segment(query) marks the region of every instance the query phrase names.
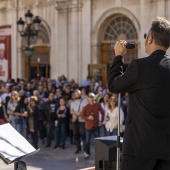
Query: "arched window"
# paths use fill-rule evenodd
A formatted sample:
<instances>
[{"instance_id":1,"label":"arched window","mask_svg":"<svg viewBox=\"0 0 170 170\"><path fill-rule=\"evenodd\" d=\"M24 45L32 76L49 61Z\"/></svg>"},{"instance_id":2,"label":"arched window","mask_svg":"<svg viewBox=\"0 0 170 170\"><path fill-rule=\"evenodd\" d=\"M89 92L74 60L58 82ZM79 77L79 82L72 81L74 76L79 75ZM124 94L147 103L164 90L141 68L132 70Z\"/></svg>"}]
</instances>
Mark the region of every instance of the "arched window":
<instances>
[{"instance_id":1,"label":"arched window","mask_svg":"<svg viewBox=\"0 0 170 170\"><path fill-rule=\"evenodd\" d=\"M137 44L138 37L136 29L133 23L128 17L121 15L118 15L114 16L107 21L104 28L103 29L102 43L101 50L101 63L111 64L115 56L114 49L114 43L119 40L126 40L129 42L133 42ZM134 49L128 50L125 59L125 64L129 64L133 59L138 58L137 53L137 47Z\"/></svg>"},{"instance_id":2,"label":"arched window","mask_svg":"<svg viewBox=\"0 0 170 170\"><path fill-rule=\"evenodd\" d=\"M37 41L41 40L43 44L49 44L50 42L48 33L45 27L43 26L45 25L41 25L41 27L37 37L34 37L32 44L36 44L37 42Z\"/></svg>"},{"instance_id":3,"label":"arched window","mask_svg":"<svg viewBox=\"0 0 170 170\"><path fill-rule=\"evenodd\" d=\"M49 46L50 41L48 33L44 25L41 25L40 31L39 31L37 36L31 37L30 41L31 43L31 45L43 45L46 44L44 45L48 44ZM26 47L27 44L27 37L23 39L23 43Z\"/></svg>"},{"instance_id":4,"label":"arched window","mask_svg":"<svg viewBox=\"0 0 170 170\"><path fill-rule=\"evenodd\" d=\"M104 35L104 41L116 41L120 39L131 40L129 41L134 41L138 39L136 30L132 21L128 18L124 16L118 16L118 17L111 21L107 27Z\"/></svg>"}]
</instances>

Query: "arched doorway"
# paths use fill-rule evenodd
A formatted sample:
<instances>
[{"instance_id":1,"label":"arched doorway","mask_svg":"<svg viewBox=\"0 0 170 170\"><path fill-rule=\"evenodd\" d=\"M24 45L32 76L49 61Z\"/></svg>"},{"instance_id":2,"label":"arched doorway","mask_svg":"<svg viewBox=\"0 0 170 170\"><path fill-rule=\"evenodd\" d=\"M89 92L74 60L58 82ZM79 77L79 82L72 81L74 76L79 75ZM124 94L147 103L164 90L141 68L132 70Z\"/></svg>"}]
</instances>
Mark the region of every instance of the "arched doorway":
<instances>
[{"instance_id":1,"label":"arched doorway","mask_svg":"<svg viewBox=\"0 0 170 170\"><path fill-rule=\"evenodd\" d=\"M25 79L29 80L28 79L28 70L30 70L30 79L43 77L47 78L50 77L50 46L49 48L50 41L49 34L46 27L42 24L41 27L40 32L39 30L38 36L31 39L31 45L33 46L35 50L33 56L31 56L30 63L30 69L29 68L28 62L28 58L26 55L24 58L24 69L25 67L24 75ZM24 41L25 46L27 41L25 38Z\"/></svg>"},{"instance_id":2,"label":"arched doorway","mask_svg":"<svg viewBox=\"0 0 170 170\"><path fill-rule=\"evenodd\" d=\"M115 56L114 49L114 45L117 41L122 39L127 41L128 42L134 42L136 45L135 49L133 49L127 50L127 53L125 57L125 66L127 66L133 59L138 58L137 43L138 45L138 37L136 29L133 23L127 16L119 14L118 14L111 17L105 21L103 25L104 25L99 33L100 35L100 41L99 43L101 44L100 49L100 56L99 63L97 64L93 64L89 65L89 75L97 80L97 81L101 79L106 86L107 81L108 69L110 65L112 63Z\"/></svg>"}]
</instances>

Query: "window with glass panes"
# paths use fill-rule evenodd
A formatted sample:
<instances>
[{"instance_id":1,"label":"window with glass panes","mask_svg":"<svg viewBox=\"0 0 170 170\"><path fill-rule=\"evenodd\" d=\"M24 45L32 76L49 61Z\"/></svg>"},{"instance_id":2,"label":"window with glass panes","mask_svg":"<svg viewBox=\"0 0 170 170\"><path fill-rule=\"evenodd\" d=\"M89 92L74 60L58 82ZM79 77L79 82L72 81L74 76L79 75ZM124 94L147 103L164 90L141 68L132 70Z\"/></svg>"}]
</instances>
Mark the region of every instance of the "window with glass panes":
<instances>
[{"instance_id":1,"label":"window with glass panes","mask_svg":"<svg viewBox=\"0 0 170 170\"><path fill-rule=\"evenodd\" d=\"M114 49L114 44L119 40L125 40L128 42L133 42L136 44L138 37L136 29L133 23L128 17L121 15L117 15L115 16L107 22L103 32L102 44L101 49L101 63L104 63L111 64L115 56ZM129 64L133 59L137 58L137 47L134 48L136 49L133 49L127 50L127 53L125 57L125 64Z\"/></svg>"}]
</instances>

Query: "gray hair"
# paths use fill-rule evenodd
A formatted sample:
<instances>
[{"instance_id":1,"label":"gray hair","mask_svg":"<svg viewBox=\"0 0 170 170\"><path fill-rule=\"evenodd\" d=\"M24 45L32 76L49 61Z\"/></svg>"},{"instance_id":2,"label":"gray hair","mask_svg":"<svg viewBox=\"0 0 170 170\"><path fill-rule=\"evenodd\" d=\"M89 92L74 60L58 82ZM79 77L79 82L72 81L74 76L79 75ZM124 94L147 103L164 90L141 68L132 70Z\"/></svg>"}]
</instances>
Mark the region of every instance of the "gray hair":
<instances>
[{"instance_id":1,"label":"gray hair","mask_svg":"<svg viewBox=\"0 0 170 170\"><path fill-rule=\"evenodd\" d=\"M33 93L33 95L35 95L39 97L39 91L38 90L34 90Z\"/></svg>"},{"instance_id":2,"label":"gray hair","mask_svg":"<svg viewBox=\"0 0 170 170\"><path fill-rule=\"evenodd\" d=\"M158 45L162 46L168 49L170 45L170 22L163 17L156 17L156 19L152 22L151 27L148 33L148 35L154 36L153 37L155 41L155 44Z\"/></svg>"}]
</instances>

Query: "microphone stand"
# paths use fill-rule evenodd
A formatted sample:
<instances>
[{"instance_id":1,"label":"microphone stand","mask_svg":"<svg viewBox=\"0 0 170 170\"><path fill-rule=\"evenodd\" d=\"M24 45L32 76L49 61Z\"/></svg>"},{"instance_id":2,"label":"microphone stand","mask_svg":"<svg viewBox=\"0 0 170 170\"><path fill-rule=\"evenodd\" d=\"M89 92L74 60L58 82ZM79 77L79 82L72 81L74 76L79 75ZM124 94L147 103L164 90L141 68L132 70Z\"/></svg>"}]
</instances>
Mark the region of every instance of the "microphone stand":
<instances>
[{"instance_id":1,"label":"microphone stand","mask_svg":"<svg viewBox=\"0 0 170 170\"><path fill-rule=\"evenodd\" d=\"M118 119L118 128L117 143L117 155L116 166L116 170L119 170L120 168L120 114L121 100L121 95L119 92L118 97L118 106L119 110Z\"/></svg>"}]
</instances>

